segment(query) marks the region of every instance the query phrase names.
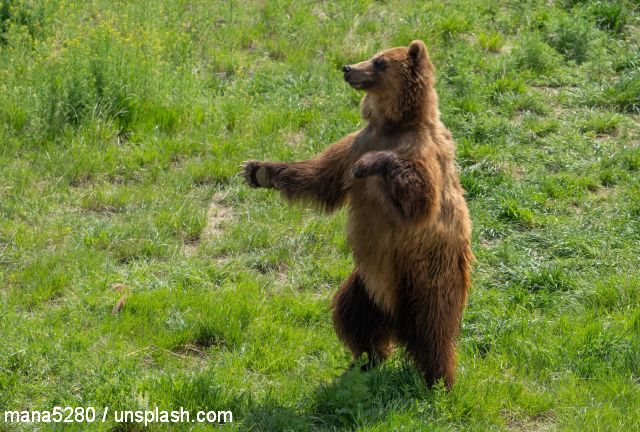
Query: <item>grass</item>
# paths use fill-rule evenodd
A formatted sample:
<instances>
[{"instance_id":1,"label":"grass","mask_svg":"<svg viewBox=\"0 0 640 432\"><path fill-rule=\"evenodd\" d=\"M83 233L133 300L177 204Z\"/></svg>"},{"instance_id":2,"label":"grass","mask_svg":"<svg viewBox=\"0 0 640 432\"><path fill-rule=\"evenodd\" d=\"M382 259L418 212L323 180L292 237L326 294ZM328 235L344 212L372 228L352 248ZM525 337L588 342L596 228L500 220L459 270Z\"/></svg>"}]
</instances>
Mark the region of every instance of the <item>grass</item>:
<instances>
[{"instance_id":1,"label":"grass","mask_svg":"<svg viewBox=\"0 0 640 432\"><path fill-rule=\"evenodd\" d=\"M481 47L487 51L497 53L501 50L504 44L503 36L499 33L495 31L490 33L482 32L478 35L478 41Z\"/></svg>"},{"instance_id":2,"label":"grass","mask_svg":"<svg viewBox=\"0 0 640 432\"><path fill-rule=\"evenodd\" d=\"M624 31L628 21L628 14L624 3L617 1L597 1L591 5L590 10L596 22L597 26L601 29L610 31L614 33L621 33Z\"/></svg>"},{"instance_id":3,"label":"grass","mask_svg":"<svg viewBox=\"0 0 640 432\"><path fill-rule=\"evenodd\" d=\"M633 1L501 1L459 0L447 2L211 2L207 1L93 2L4 0L0 12L0 411L76 406L116 409L147 409L234 410L230 430L441 430L488 431L563 430L588 431L640 430L640 225L639 8ZM367 374L346 370L350 360L330 326L330 297L353 266L344 233L345 211L326 217L304 207L287 205L272 191L248 190L235 174L244 159L306 159L363 124L357 111L361 95L342 82L339 67L416 38L425 39L437 69L442 116L458 143L457 158L474 225L473 249L478 259L459 341L458 383L452 391L424 388L414 367L398 351L387 364ZM65 424L65 430L137 430L139 425ZM57 430L53 425L0 425L0 430ZM184 430L208 430L206 425L182 424ZM149 430L167 430L170 426L155 424Z\"/></svg>"}]
</instances>

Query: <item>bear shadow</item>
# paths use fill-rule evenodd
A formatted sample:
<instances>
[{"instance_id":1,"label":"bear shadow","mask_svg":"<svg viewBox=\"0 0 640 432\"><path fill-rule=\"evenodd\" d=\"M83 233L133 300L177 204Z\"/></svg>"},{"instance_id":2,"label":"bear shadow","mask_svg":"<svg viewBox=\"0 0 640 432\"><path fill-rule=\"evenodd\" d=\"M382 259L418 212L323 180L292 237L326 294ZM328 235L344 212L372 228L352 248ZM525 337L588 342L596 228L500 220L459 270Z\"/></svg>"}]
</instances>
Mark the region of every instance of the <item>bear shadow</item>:
<instances>
[{"instance_id":1,"label":"bear shadow","mask_svg":"<svg viewBox=\"0 0 640 432\"><path fill-rule=\"evenodd\" d=\"M437 392L444 391L442 386L429 389L416 369L406 362L393 362L394 364L387 363L363 373L358 366L348 369L329 383L320 385L313 392L314 396L307 401L302 401L296 405L284 405L276 395L269 394L259 403L250 406L242 422L248 430L272 431L293 430L354 430L363 425L371 425L384 421L391 412L395 414L410 409L416 400L427 401L435 396Z\"/></svg>"}]
</instances>

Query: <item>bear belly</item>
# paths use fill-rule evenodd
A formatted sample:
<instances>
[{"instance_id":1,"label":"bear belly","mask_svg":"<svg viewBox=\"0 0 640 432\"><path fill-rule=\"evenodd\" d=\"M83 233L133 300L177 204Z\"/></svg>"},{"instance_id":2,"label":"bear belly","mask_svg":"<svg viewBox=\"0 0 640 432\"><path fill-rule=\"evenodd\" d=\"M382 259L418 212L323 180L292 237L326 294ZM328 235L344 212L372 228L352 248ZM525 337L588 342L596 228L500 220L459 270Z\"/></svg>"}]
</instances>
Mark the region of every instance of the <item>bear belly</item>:
<instances>
[{"instance_id":1,"label":"bear belly","mask_svg":"<svg viewBox=\"0 0 640 432\"><path fill-rule=\"evenodd\" d=\"M355 263L364 282L371 299L383 310L393 315L395 311L397 286L399 282L398 277L397 249L400 233L391 220L380 213L380 207L375 208L366 206L350 212L348 223L348 241L352 249Z\"/></svg>"}]
</instances>

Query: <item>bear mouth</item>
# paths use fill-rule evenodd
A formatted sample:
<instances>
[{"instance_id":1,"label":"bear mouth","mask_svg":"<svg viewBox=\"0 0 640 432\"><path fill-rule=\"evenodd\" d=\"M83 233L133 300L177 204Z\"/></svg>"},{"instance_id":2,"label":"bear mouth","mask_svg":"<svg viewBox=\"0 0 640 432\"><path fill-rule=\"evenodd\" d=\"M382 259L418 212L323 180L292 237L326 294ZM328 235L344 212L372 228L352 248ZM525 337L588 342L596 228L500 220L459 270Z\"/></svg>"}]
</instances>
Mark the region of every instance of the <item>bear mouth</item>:
<instances>
[{"instance_id":1,"label":"bear mouth","mask_svg":"<svg viewBox=\"0 0 640 432\"><path fill-rule=\"evenodd\" d=\"M363 90L369 88L373 85L373 81L369 80L356 80L352 78L345 76L345 80L349 85L355 89L359 90Z\"/></svg>"}]
</instances>

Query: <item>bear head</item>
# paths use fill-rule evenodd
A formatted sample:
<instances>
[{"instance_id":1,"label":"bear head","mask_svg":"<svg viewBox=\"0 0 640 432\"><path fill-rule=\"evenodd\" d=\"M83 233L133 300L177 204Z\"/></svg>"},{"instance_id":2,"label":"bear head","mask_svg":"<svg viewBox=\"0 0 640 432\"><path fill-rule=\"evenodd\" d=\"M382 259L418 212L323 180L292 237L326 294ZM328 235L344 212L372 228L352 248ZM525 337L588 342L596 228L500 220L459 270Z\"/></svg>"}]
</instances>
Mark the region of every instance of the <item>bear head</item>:
<instances>
[{"instance_id":1,"label":"bear head","mask_svg":"<svg viewBox=\"0 0 640 432\"><path fill-rule=\"evenodd\" d=\"M366 94L361 105L361 111L364 118L375 124L382 126L393 127L437 120L439 116L437 109L437 97L433 88L435 79L433 66L430 60L426 46L421 40L415 40L407 47L392 48L378 53L369 59L356 64L343 66L344 79L352 87L359 90L364 90Z\"/></svg>"}]
</instances>

